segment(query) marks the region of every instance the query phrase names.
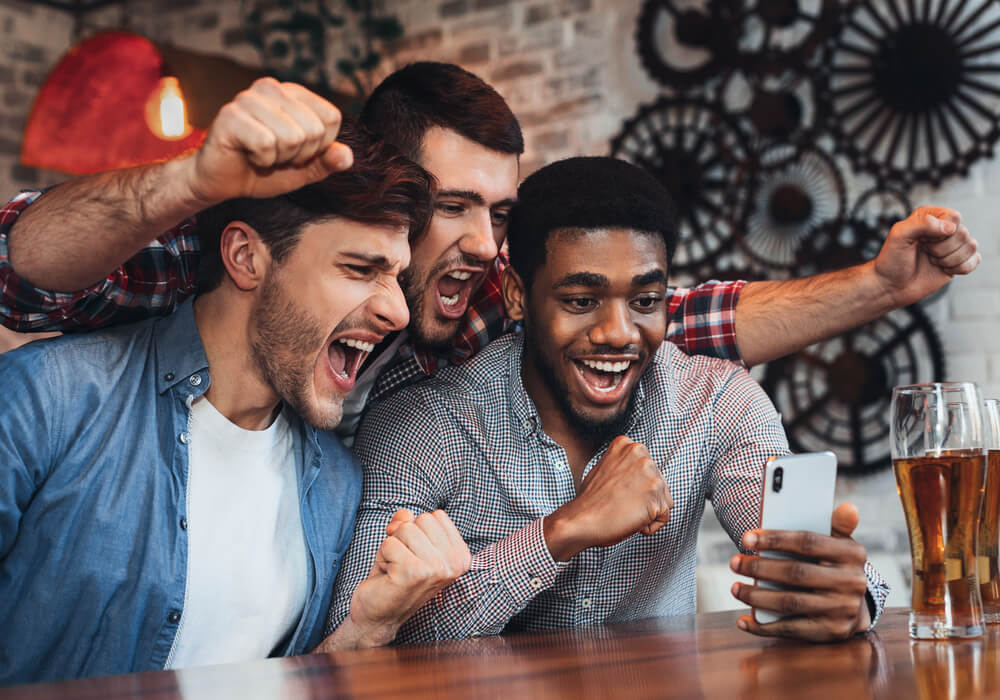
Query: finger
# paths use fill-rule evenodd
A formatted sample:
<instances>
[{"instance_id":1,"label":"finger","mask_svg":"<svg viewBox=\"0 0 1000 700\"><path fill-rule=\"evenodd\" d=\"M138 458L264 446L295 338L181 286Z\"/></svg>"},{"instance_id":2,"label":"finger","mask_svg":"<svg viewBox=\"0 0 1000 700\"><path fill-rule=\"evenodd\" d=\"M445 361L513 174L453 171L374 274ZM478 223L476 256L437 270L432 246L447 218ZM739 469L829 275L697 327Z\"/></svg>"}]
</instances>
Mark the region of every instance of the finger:
<instances>
[{"instance_id":1,"label":"finger","mask_svg":"<svg viewBox=\"0 0 1000 700\"><path fill-rule=\"evenodd\" d=\"M848 620L820 618L800 617L787 618L762 625L756 622L752 616L740 616L737 621L737 626L743 630L762 637L791 637L816 642L825 642L846 639L853 635L854 628L852 621Z\"/></svg>"},{"instance_id":2,"label":"finger","mask_svg":"<svg viewBox=\"0 0 1000 700\"><path fill-rule=\"evenodd\" d=\"M848 538L852 535L859 523L859 513L856 507L850 503L843 503L834 510L831 520L831 535L835 537Z\"/></svg>"},{"instance_id":3,"label":"finger","mask_svg":"<svg viewBox=\"0 0 1000 700\"><path fill-rule=\"evenodd\" d=\"M924 246L926 251L930 257L932 262L942 268L955 267L975 255L978 251L978 243L963 226L958 234L944 241Z\"/></svg>"},{"instance_id":4,"label":"finger","mask_svg":"<svg viewBox=\"0 0 1000 700\"><path fill-rule=\"evenodd\" d=\"M247 111L234 102L222 107L216 121L217 127L213 124L213 131L218 128L218 137L225 147L245 152L251 164L260 168L270 168L276 163L278 156L277 138L273 131L256 119ZM208 141L215 134L210 134Z\"/></svg>"},{"instance_id":5,"label":"finger","mask_svg":"<svg viewBox=\"0 0 1000 700\"><path fill-rule=\"evenodd\" d=\"M464 539L451 519L444 511L439 509L434 511L431 515L436 518L447 539L448 553L451 564L463 573L471 567L472 556Z\"/></svg>"},{"instance_id":6,"label":"finger","mask_svg":"<svg viewBox=\"0 0 1000 700\"><path fill-rule=\"evenodd\" d=\"M978 267L982 260L982 256L977 252L975 255L958 265L953 267L942 268L943 272L952 275L965 275L970 273Z\"/></svg>"},{"instance_id":7,"label":"finger","mask_svg":"<svg viewBox=\"0 0 1000 700\"><path fill-rule=\"evenodd\" d=\"M423 516L418 516L417 520L400 524L393 536L409 548L416 557L428 563L440 562L439 550L431 541L424 529L416 523Z\"/></svg>"},{"instance_id":8,"label":"finger","mask_svg":"<svg viewBox=\"0 0 1000 700\"><path fill-rule=\"evenodd\" d=\"M339 131L342 121L341 111L331 103L303 86L296 83L285 82L281 84L282 89L293 99L303 104L316 114L327 129L329 140L326 144L332 143Z\"/></svg>"},{"instance_id":9,"label":"finger","mask_svg":"<svg viewBox=\"0 0 1000 700\"><path fill-rule=\"evenodd\" d=\"M386 528L386 535L392 535L399 526L400 524L414 520L414 513L408 509L403 508L396 510Z\"/></svg>"},{"instance_id":10,"label":"finger","mask_svg":"<svg viewBox=\"0 0 1000 700\"><path fill-rule=\"evenodd\" d=\"M851 563L863 563L865 558L864 548L852 539L830 536L808 531L774 530L753 530L747 532L742 540L745 549L752 551L777 551L797 555L811 560Z\"/></svg>"},{"instance_id":11,"label":"finger","mask_svg":"<svg viewBox=\"0 0 1000 700\"><path fill-rule=\"evenodd\" d=\"M864 563L840 566L826 566L816 563L737 554L730 559L730 567L733 572L752 578L799 589L838 591L862 596L867 589L867 579L863 570Z\"/></svg>"},{"instance_id":12,"label":"finger","mask_svg":"<svg viewBox=\"0 0 1000 700\"><path fill-rule=\"evenodd\" d=\"M320 155L321 159L326 169L330 172L335 172L348 169L353 163L353 151L346 145L339 142L334 142Z\"/></svg>"},{"instance_id":13,"label":"finger","mask_svg":"<svg viewBox=\"0 0 1000 700\"><path fill-rule=\"evenodd\" d=\"M768 588L736 582L731 586L731 592L734 597L749 606L782 614L788 616L814 616L841 617L852 620L856 618L864 594L824 591L820 592L808 591L773 590Z\"/></svg>"},{"instance_id":14,"label":"finger","mask_svg":"<svg viewBox=\"0 0 1000 700\"><path fill-rule=\"evenodd\" d=\"M265 96L262 90L252 91L247 90L239 93L235 99L236 104L274 134L277 153L274 164L283 165L292 163L305 143L306 135L304 130L291 115L280 106L280 100Z\"/></svg>"},{"instance_id":15,"label":"finger","mask_svg":"<svg viewBox=\"0 0 1000 700\"><path fill-rule=\"evenodd\" d=\"M945 234L949 234L955 230L961 223L962 219L960 212L952 208L932 205L923 205L915 209L908 218L914 218L918 221L922 221L926 225L933 228L935 225L932 220L936 220L950 225L940 226L939 230Z\"/></svg>"}]
</instances>

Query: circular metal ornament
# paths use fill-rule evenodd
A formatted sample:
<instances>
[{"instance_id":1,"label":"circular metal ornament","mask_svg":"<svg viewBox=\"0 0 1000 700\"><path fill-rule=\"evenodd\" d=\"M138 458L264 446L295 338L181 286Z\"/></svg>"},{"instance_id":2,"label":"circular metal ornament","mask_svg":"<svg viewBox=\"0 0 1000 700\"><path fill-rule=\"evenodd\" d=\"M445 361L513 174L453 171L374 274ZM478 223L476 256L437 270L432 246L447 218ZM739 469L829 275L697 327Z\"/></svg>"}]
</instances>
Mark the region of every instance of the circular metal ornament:
<instances>
[{"instance_id":1,"label":"circular metal ornament","mask_svg":"<svg viewBox=\"0 0 1000 700\"><path fill-rule=\"evenodd\" d=\"M654 103L641 107L635 115L624 123L621 132L611 141L611 155L625 159L648 170L657 177L671 195L678 210L678 246L671 267L672 276L679 275L681 280L700 280L715 267L717 256L732 248L736 222L742 219L755 178L746 165L750 156L744 134L727 115L704 100L684 98L662 98Z\"/></svg>"},{"instance_id":2,"label":"circular metal ornament","mask_svg":"<svg viewBox=\"0 0 1000 700\"><path fill-rule=\"evenodd\" d=\"M827 87L821 95L830 130L836 138L838 148L848 155L855 169L873 174L880 182L910 185L921 182L937 185L947 176L967 174L970 164L991 153L1000 133L1000 4L995 0L940 0L916 3L911 0L868 0L858 3L846 17L841 31L831 40L827 57L818 68Z\"/></svg>"},{"instance_id":3,"label":"circular metal ornament","mask_svg":"<svg viewBox=\"0 0 1000 700\"><path fill-rule=\"evenodd\" d=\"M892 386L940 380L945 376L945 361L940 340L929 318L916 306L894 310L882 318L768 365L762 383L782 417L791 448L795 453L829 449L837 453L840 474L858 475L888 468L891 463L888 417Z\"/></svg>"},{"instance_id":4,"label":"circular metal ornament","mask_svg":"<svg viewBox=\"0 0 1000 700\"><path fill-rule=\"evenodd\" d=\"M799 261L799 249L822 226L841 223L847 207L844 178L832 157L815 148L804 148L794 157L796 149L792 144L770 147L761 155L759 175L752 202L741 227L742 233L738 238L741 248L752 261L770 270L787 273L795 268Z\"/></svg>"},{"instance_id":5,"label":"circular metal ornament","mask_svg":"<svg viewBox=\"0 0 1000 700\"><path fill-rule=\"evenodd\" d=\"M700 86L720 73L725 68L738 63L739 24L730 19L732 2L715 0L645 0L637 21L636 44L641 63L651 77L665 86L678 90Z\"/></svg>"},{"instance_id":6,"label":"circular metal ornament","mask_svg":"<svg viewBox=\"0 0 1000 700\"><path fill-rule=\"evenodd\" d=\"M855 0L744 0L735 4L741 8L733 11L740 26L742 64L752 66L757 73L781 73L790 67L803 69L829 38L835 35L839 30L845 14Z\"/></svg>"}]
</instances>

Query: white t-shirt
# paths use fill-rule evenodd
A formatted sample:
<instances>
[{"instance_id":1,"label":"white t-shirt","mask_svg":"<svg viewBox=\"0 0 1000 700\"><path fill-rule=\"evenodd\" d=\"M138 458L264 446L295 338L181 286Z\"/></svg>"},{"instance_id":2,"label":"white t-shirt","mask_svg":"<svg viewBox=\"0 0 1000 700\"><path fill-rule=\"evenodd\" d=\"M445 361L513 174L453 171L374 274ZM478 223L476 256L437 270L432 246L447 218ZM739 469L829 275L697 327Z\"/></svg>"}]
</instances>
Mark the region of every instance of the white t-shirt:
<instances>
[{"instance_id":1,"label":"white t-shirt","mask_svg":"<svg viewBox=\"0 0 1000 700\"><path fill-rule=\"evenodd\" d=\"M292 430L283 413L265 430L249 431L234 425L203 397L192 403L189 427L189 465L186 515L188 544L187 577L183 612L165 668L235 662L266 657L296 629L308 596L307 557L300 512Z\"/></svg>"}]
</instances>

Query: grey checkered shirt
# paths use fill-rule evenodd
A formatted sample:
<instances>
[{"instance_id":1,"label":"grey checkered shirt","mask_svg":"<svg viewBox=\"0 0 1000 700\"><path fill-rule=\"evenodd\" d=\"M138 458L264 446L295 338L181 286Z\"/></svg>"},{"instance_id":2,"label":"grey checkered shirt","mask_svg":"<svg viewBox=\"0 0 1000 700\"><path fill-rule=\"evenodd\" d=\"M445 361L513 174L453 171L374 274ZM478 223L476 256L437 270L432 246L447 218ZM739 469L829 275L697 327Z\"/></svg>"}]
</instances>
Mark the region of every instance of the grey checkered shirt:
<instances>
[{"instance_id":1,"label":"grey checkered shirt","mask_svg":"<svg viewBox=\"0 0 1000 700\"><path fill-rule=\"evenodd\" d=\"M327 633L347 617L353 588L368 574L390 518L399 507L421 513L440 508L447 511L474 555L472 569L431 600L401 629L396 642L411 642L499 633L505 630L563 627L691 613L696 611L696 541L706 499L735 543L758 523L764 464L768 456L788 453L785 435L771 401L746 371L725 360L687 355L664 342L638 384L636 405L624 433L645 445L666 478L674 503L669 522L650 538L637 534L614 546L585 550L566 563L554 562L543 538L542 519L577 495L565 451L546 435L521 379L522 335L504 335L464 365L445 368L434 377L400 390L375 405L362 423L354 449L364 468L364 486L353 542L337 576ZM880 616L889 589L875 570L866 565L870 593ZM606 446L588 462L584 475L600 460Z\"/></svg>"}]
</instances>

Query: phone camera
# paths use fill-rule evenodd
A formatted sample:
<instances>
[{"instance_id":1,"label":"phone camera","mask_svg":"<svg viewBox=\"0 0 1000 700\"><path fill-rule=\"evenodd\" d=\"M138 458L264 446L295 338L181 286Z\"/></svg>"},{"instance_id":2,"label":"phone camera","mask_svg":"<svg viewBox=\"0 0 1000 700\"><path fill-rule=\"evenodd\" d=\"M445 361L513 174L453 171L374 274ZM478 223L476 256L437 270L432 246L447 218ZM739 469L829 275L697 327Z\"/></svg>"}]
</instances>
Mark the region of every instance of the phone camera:
<instances>
[{"instance_id":1,"label":"phone camera","mask_svg":"<svg viewBox=\"0 0 1000 700\"><path fill-rule=\"evenodd\" d=\"M772 487L774 492L780 492L782 487L783 477L783 467L776 467L773 473Z\"/></svg>"}]
</instances>

